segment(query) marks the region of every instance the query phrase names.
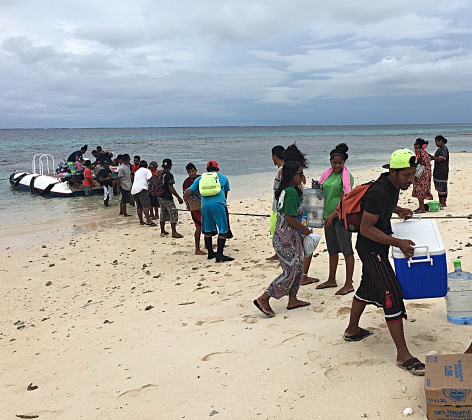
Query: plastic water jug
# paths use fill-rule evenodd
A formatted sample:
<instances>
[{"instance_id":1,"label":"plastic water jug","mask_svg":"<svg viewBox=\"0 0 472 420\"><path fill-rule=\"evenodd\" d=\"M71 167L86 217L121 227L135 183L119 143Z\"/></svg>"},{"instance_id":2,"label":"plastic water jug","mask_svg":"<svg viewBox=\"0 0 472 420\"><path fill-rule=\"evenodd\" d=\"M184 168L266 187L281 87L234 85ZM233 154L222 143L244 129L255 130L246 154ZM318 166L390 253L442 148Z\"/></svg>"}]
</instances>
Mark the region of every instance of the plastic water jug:
<instances>
[{"instance_id":1,"label":"plastic water jug","mask_svg":"<svg viewBox=\"0 0 472 420\"><path fill-rule=\"evenodd\" d=\"M307 219L307 226L314 228L322 228L324 223L323 217L324 213L325 194L323 190L321 190L319 186L318 181L313 181L313 188L308 188L304 190L302 204L304 208Z\"/></svg>"},{"instance_id":2,"label":"plastic water jug","mask_svg":"<svg viewBox=\"0 0 472 420\"><path fill-rule=\"evenodd\" d=\"M472 274L461 270L461 260L454 260L454 272L448 274L448 291L446 297L445 295L447 306L447 317L448 321L455 324L468 325L472 324Z\"/></svg>"}]
</instances>

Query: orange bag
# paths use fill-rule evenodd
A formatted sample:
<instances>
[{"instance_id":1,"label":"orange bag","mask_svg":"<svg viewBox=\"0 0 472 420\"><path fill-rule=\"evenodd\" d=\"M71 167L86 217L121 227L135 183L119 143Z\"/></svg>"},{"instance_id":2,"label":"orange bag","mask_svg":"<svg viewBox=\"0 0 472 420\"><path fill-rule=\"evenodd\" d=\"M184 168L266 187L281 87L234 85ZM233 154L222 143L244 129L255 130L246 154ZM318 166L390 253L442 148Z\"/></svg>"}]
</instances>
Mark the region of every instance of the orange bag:
<instances>
[{"instance_id":1,"label":"orange bag","mask_svg":"<svg viewBox=\"0 0 472 420\"><path fill-rule=\"evenodd\" d=\"M374 181L359 185L352 190L340 200L336 207L336 211L338 218L342 221L345 228L350 232L359 232L362 216L361 202L363 197Z\"/></svg>"}]
</instances>

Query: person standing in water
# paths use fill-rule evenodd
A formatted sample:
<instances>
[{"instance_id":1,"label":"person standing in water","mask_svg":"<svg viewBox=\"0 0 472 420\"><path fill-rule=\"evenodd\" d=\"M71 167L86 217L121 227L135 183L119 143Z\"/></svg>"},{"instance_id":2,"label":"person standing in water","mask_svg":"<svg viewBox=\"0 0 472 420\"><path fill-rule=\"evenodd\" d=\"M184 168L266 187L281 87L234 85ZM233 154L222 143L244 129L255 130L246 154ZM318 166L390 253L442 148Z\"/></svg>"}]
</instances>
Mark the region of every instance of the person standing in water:
<instances>
[{"instance_id":1,"label":"person standing in water","mask_svg":"<svg viewBox=\"0 0 472 420\"><path fill-rule=\"evenodd\" d=\"M337 287L336 277L336 273L339 260L339 253L344 254L346 269L346 277L344 286L335 293L335 295L345 295L354 291L352 278L354 269L354 253L352 245L352 233L346 230L343 223L337 216L336 211L336 207L343 196L350 192L354 183L352 175L345 166L345 162L348 158L347 152L349 149L345 143L341 143L334 148L330 153L330 161L331 167L320 176L320 183L326 195L324 217L324 226L326 243L329 255L329 271L328 280L315 288L320 289Z\"/></svg>"},{"instance_id":2,"label":"person standing in water","mask_svg":"<svg viewBox=\"0 0 472 420\"><path fill-rule=\"evenodd\" d=\"M262 295L253 301L254 305L267 317L274 317L275 313L270 305L270 298L280 299L288 294L288 302L287 309L292 310L310 305L309 302L298 300L297 295L301 284L304 256L302 238L299 231L304 235L310 235L310 229L299 221L299 217L303 216L304 211L301 202L302 192L300 188L304 175L302 165L298 162L291 161L283 164L281 182L276 192L278 217L273 238L273 245L280 261L280 265L283 271L269 286Z\"/></svg>"}]
</instances>

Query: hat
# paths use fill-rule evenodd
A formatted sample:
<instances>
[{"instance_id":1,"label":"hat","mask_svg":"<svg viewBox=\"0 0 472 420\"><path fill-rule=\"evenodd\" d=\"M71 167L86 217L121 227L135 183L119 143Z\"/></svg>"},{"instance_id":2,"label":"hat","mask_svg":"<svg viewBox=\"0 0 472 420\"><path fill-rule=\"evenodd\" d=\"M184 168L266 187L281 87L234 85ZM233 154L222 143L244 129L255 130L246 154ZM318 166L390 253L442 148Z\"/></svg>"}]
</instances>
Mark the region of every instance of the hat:
<instances>
[{"instance_id":1,"label":"hat","mask_svg":"<svg viewBox=\"0 0 472 420\"><path fill-rule=\"evenodd\" d=\"M158 166L157 162L155 161L151 161L148 166L148 167L157 168Z\"/></svg>"},{"instance_id":2,"label":"hat","mask_svg":"<svg viewBox=\"0 0 472 420\"><path fill-rule=\"evenodd\" d=\"M215 169L219 169L218 163L216 161L212 160L211 160L209 161L208 161L206 165L207 169L207 170L212 168Z\"/></svg>"},{"instance_id":3,"label":"hat","mask_svg":"<svg viewBox=\"0 0 472 420\"><path fill-rule=\"evenodd\" d=\"M170 159L164 159L162 165L163 168L168 168L173 166L172 164L172 160Z\"/></svg>"},{"instance_id":4,"label":"hat","mask_svg":"<svg viewBox=\"0 0 472 420\"><path fill-rule=\"evenodd\" d=\"M417 163L416 156L414 152L410 150L405 148L406 149L401 149L394 151L391 155L390 159L390 163L382 166L383 168L390 169L402 169L412 167L416 167Z\"/></svg>"}]
</instances>

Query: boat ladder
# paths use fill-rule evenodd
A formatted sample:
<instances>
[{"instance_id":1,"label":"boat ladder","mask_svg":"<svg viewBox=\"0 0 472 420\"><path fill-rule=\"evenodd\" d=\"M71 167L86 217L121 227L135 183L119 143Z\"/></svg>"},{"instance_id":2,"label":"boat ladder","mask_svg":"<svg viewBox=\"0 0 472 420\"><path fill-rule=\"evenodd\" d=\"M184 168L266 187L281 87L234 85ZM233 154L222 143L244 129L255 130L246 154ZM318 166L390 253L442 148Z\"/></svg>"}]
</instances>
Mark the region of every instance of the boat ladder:
<instances>
[{"instance_id":1,"label":"boat ladder","mask_svg":"<svg viewBox=\"0 0 472 420\"><path fill-rule=\"evenodd\" d=\"M41 154L35 154L33 158L32 165L32 174L38 174L42 175L46 174L50 175L54 175L55 167L53 155L40 153Z\"/></svg>"}]
</instances>

